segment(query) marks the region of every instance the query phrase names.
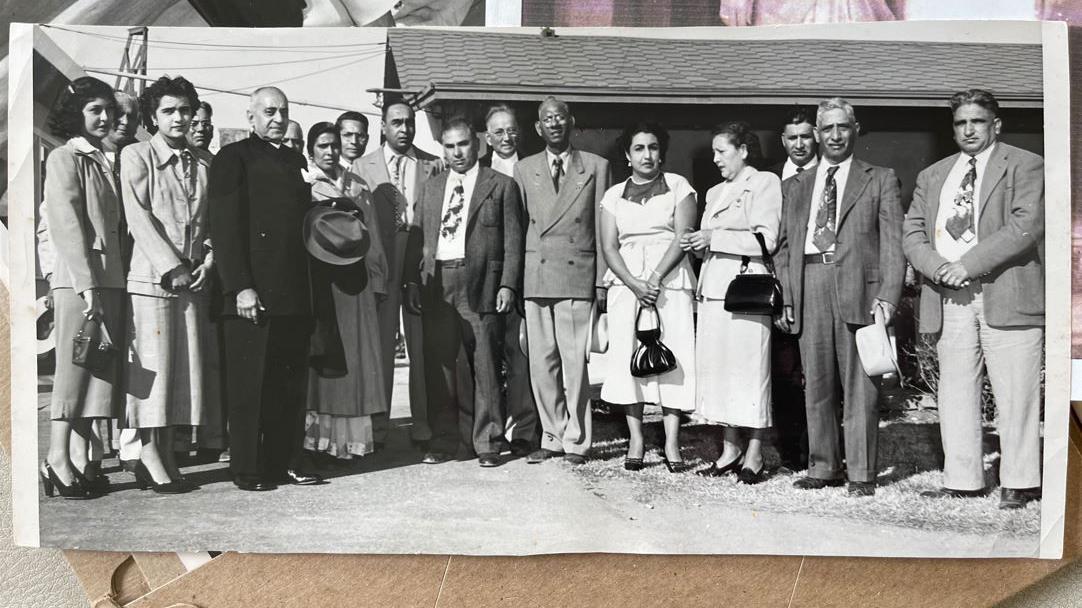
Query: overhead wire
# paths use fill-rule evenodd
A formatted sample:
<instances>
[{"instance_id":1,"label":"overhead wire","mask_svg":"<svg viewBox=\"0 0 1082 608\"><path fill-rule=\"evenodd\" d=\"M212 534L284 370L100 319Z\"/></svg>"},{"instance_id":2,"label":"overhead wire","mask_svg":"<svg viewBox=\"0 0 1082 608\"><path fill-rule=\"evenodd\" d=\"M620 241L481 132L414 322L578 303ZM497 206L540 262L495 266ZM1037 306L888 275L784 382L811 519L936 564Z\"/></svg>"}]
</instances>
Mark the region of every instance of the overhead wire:
<instances>
[{"instance_id":1,"label":"overhead wire","mask_svg":"<svg viewBox=\"0 0 1082 608\"><path fill-rule=\"evenodd\" d=\"M237 51L242 50L276 52L296 52L300 51L314 53L337 54L348 48L369 47L386 47L386 41L336 44L321 44L317 46L301 45L244 45L204 42L195 42L160 40L149 40L145 42L148 48L155 48L175 50L192 50L196 49L206 51ZM97 32L87 31L50 24L42 24L42 27L111 41L119 43L127 43L129 38Z\"/></svg>"},{"instance_id":2,"label":"overhead wire","mask_svg":"<svg viewBox=\"0 0 1082 608\"><path fill-rule=\"evenodd\" d=\"M361 54L357 53L349 53L331 56L319 57L309 57L292 60L272 61L246 64L226 65L171 66L155 66L154 70L163 71L201 70L210 69L231 69L273 66L312 62L319 62L331 60L351 58L364 59L369 59L380 56L384 53L383 49L376 51L365 51Z\"/></svg>"}]
</instances>

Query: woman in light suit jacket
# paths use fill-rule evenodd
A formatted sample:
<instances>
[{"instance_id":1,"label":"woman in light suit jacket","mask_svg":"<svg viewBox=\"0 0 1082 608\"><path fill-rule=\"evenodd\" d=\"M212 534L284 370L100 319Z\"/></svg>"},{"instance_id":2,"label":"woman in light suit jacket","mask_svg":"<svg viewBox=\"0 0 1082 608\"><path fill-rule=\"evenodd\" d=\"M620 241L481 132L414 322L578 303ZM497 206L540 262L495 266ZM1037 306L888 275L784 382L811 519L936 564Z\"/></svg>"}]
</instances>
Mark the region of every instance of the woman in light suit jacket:
<instances>
[{"instance_id":1,"label":"woman in light suit jacket","mask_svg":"<svg viewBox=\"0 0 1082 608\"><path fill-rule=\"evenodd\" d=\"M682 247L705 257L698 284L699 298L696 359L698 363L697 412L705 419L725 425L722 454L710 467L698 473L704 476L714 477L737 471L739 482L754 484L763 480L762 435L772 425L770 336L772 319L766 315L733 314L724 309L725 295L731 281L740 273L744 256L750 259L746 273L766 274L761 249L754 233L762 235L767 251L774 251L779 233L782 202L779 177L771 173L758 171L749 164L760 156L760 143L747 122L731 122L714 129L712 144L714 162L721 171L723 181L708 191L700 230L682 238ZM747 429L747 440L743 441L741 429Z\"/></svg>"},{"instance_id":2,"label":"woman in light suit jacket","mask_svg":"<svg viewBox=\"0 0 1082 608\"><path fill-rule=\"evenodd\" d=\"M122 216L112 172L112 164L102 151L102 142L112 127L117 112L113 90L99 79L85 77L74 80L60 95L48 119L51 133L68 141L50 153L47 160L45 190L48 236L55 252L51 289L56 323L56 368L51 399L49 451L40 471L46 495L77 499L95 497L107 488L108 480L87 461L94 420L119 416L120 396L118 379L119 363L115 361L104 369L95 371L73 364L73 340L87 318L95 319L107 330L108 338L119 348L123 343L124 275L120 233Z\"/></svg>"},{"instance_id":3,"label":"woman in light suit jacket","mask_svg":"<svg viewBox=\"0 0 1082 608\"><path fill-rule=\"evenodd\" d=\"M162 493L181 493L195 488L180 473L173 451L173 429L177 426L198 426L219 415L221 405L218 370L207 364L207 358L216 347L209 317L207 287L214 259L209 244L206 187L210 153L189 146L186 135L199 101L194 87L182 77L161 77L139 96L144 125L154 134L149 141L129 145L121 152L121 183L125 212L134 244L127 284L130 301L130 341L128 350L126 427L139 429L141 443L140 462L135 471L138 486Z\"/></svg>"}]
</instances>

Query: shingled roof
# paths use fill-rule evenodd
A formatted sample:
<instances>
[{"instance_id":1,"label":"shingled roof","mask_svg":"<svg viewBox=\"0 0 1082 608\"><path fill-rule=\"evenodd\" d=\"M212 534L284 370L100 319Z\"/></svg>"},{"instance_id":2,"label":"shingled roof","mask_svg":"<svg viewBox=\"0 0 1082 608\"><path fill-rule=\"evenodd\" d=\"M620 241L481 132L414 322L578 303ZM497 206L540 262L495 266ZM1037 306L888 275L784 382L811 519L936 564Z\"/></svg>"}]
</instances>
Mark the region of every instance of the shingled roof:
<instances>
[{"instance_id":1,"label":"shingled roof","mask_svg":"<svg viewBox=\"0 0 1082 608\"><path fill-rule=\"evenodd\" d=\"M569 35L545 38L538 34L409 29L403 28L388 31L388 44L398 81L387 85L412 91L414 104L423 107L441 100L484 99L533 99L550 93L572 101L662 103L807 103L838 94L865 105L941 105L956 90L975 87L991 90L1004 106L1040 106L1042 102L1042 51L1040 45L831 40L689 40Z\"/></svg>"}]
</instances>

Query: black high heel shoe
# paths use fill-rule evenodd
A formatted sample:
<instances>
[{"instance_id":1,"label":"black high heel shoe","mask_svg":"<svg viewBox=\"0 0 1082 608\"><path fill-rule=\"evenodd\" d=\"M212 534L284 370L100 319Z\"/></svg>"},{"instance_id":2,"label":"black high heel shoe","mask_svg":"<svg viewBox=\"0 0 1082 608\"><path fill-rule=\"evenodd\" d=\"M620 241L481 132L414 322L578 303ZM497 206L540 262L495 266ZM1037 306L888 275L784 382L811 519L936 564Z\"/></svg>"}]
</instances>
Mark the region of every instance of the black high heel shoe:
<instances>
[{"instance_id":1,"label":"black high heel shoe","mask_svg":"<svg viewBox=\"0 0 1082 608\"><path fill-rule=\"evenodd\" d=\"M681 473L686 472L689 468L685 461L682 460L678 461L671 461L663 454L663 461L665 465L670 473Z\"/></svg>"},{"instance_id":2,"label":"black high heel shoe","mask_svg":"<svg viewBox=\"0 0 1082 608\"><path fill-rule=\"evenodd\" d=\"M60 480L51 466L47 462L43 462L44 472L39 468L39 476L42 480L44 493L46 497L52 497L57 494L66 499L79 500L83 500L97 497L86 487L80 483L78 477L74 478L71 484L65 484Z\"/></svg>"},{"instance_id":3,"label":"black high heel shoe","mask_svg":"<svg viewBox=\"0 0 1082 608\"><path fill-rule=\"evenodd\" d=\"M718 467L716 462L711 463L710 467L696 472L697 475L705 477L721 477L739 471L742 466L743 453L741 456L735 459L723 467Z\"/></svg>"},{"instance_id":4,"label":"black high heel shoe","mask_svg":"<svg viewBox=\"0 0 1082 608\"><path fill-rule=\"evenodd\" d=\"M745 467L741 468L738 474L737 481L744 484L751 485L755 485L761 483L766 480L765 469L765 465L761 464L758 471L753 471L749 468Z\"/></svg>"},{"instance_id":5,"label":"black high heel shoe","mask_svg":"<svg viewBox=\"0 0 1082 608\"><path fill-rule=\"evenodd\" d=\"M644 467L644 462L643 458L637 458L625 457L624 465L624 469L628 471L641 471Z\"/></svg>"},{"instance_id":6,"label":"black high heel shoe","mask_svg":"<svg viewBox=\"0 0 1082 608\"><path fill-rule=\"evenodd\" d=\"M187 493L195 489L186 483L174 480L164 483L155 482L144 464L141 461L136 467L134 472L136 485L141 490L152 489L155 493L162 494L178 494Z\"/></svg>"},{"instance_id":7,"label":"black high heel shoe","mask_svg":"<svg viewBox=\"0 0 1082 608\"><path fill-rule=\"evenodd\" d=\"M100 461L91 461L86 464L82 473L76 472L82 484L89 490L96 493L103 494L108 493L111 485L110 480L105 474L101 473L101 465Z\"/></svg>"}]
</instances>

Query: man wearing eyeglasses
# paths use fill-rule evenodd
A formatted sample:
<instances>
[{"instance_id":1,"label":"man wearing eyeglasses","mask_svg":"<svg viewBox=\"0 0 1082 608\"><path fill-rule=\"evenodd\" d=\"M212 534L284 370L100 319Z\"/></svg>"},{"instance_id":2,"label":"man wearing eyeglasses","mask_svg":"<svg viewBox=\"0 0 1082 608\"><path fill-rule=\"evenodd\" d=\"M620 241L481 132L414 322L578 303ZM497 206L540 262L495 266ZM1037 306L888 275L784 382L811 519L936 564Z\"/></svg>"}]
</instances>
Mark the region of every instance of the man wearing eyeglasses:
<instances>
[{"instance_id":1,"label":"man wearing eyeglasses","mask_svg":"<svg viewBox=\"0 0 1082 608\"><path fill-rule=\"evenodd\" d=\"M561 456L572 465L583 464L592 443L586 359L587 339L591 323L591 306L595 297L603 310L606 290L600 283L607 267L597 251L596 210L609 184L609 162L600 156L575 149L569 140L575 122L567 104L551 96L541 103L535 128L546 144L546 149L515 164L514 177L521 191L526 214L526 228L523 296L528 339L530 374L542 429L541 447L526 458L530 464Z\"/></svg>"},{"instance_id":2,"label":"man wearing eyeglasses","mask_svg":"<svg viewBox=\"0 0 1082 608\"><path fill-rule=\"evenodd\" d=\"M507 387L504 406L506 432L512 455L520 457L526 456L535 449L538 436L537 411L530 383L528 359L520 346L519 335L524 319L523 310L520 303L506 316L503 354L507 372ZM519 160L518 151L520 133L515 112L510 106L501 104L492 107L487 111L485 123L486 127L485 139L490 149L488 153L479 160L479 164L509 177L513 177L513 168Z\"/></svg>"}]
</instances>

